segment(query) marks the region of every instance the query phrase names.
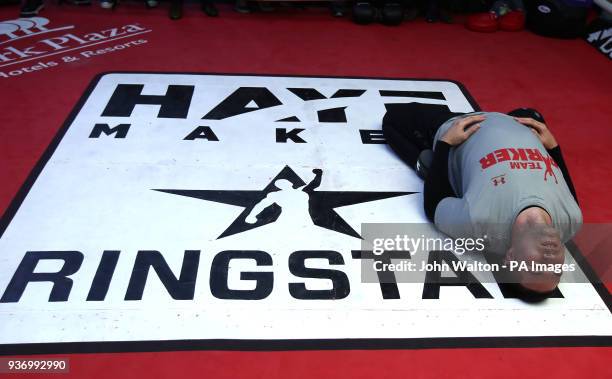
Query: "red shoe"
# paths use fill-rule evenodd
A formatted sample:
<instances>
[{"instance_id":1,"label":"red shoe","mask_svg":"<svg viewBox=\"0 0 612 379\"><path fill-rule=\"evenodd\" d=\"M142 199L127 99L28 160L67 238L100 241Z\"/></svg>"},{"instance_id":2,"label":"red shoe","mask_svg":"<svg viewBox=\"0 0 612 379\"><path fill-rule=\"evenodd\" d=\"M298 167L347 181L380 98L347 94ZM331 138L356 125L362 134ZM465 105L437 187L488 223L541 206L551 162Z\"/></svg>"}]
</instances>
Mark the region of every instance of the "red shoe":
<instances>
[{"instance_id":1,"label":"red shoe","mask_svg":"<svg viewBox=\"0 0 612 379\"><path fill-rule=\"evenodd\" d=\"M470 15L467 20L466 24L466 28L473 31L480 32L489 33L494 32L498 30L498 20L496 15L492 12L488 12L484 13L479 13Z\"/></svg>"},{"instance_id":2,"label":"red shoe","mask_svg":"<svg viewBox=\"0 0 612 379\"><path fill-rule=\"evenodd\" d=\"M499 29L506 31L519 31L524 29L525 23L525 13L521 11L512 11L500 17L499 22Z\"/></svg>"}]
</instances>

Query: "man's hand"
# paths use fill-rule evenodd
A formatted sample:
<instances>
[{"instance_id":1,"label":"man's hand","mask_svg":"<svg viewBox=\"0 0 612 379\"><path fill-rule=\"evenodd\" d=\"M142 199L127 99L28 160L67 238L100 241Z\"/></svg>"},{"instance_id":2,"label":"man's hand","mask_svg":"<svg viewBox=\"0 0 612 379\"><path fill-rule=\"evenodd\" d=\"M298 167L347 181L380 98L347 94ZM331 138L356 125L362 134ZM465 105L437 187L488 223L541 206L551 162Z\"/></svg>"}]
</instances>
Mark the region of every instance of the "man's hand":
<instances>
[{"instance_id":1,"label":"man's hand","mask_svg":"<svg viewBox=\"0 0 612 379\"><path fill-rule=\"evenodd\" d=\"M480 128L480 122L485 121L485 115L476 115L472 116L465 117L455 121L452 126L448 129L441 139L443 141L447 143L452 146L458 146L464 142Z\"/></svg>"},{"instance_id":2,"label":"man's hand","mask_svg":"<svg viewBox=\"0 0 612 379\"><path fill-rule=\"evenodd\" d=\"M558 144L554 137L545 124L531 118L525 118L513 117L516 121L530 128L538 138L547 150L553 149L558 146Z\"/></svg>"}]
</instances>

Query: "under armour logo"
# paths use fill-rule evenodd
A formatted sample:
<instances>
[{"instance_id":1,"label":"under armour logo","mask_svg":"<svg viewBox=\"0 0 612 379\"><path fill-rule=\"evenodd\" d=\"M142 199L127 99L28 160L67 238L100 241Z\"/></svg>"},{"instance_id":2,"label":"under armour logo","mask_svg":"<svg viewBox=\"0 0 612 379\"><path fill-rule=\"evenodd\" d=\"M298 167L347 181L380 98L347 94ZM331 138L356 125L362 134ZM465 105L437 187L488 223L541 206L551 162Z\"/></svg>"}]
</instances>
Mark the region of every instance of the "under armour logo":
<instances>
[{"instance_id":1,"label":"under armour logo","mask_svg":"<svg viewBox=\"0 0 612 379\"><path fill-rule=\"evenodd\" d=\"M501 185L506 183L505 174L504 174L494 177L491 179L495 187L496 186Z\"/></svg>"}]
</instances>

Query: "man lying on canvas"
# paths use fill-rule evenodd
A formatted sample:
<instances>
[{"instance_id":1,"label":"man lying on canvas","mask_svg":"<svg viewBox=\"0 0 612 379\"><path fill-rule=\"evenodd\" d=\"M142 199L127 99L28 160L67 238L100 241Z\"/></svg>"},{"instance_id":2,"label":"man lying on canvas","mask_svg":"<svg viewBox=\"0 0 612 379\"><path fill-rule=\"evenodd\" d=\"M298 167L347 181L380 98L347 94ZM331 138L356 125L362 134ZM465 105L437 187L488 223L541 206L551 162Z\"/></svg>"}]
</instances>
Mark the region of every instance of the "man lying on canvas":
<instances>
[{"instance_id":1,"label":"man lying on canvas","mask_svg":"<svg viewBox=\"0 0 612 379\"><path fill-rule=\"evenodd\" d=\"M478 237L487 236L487 250L502 255L505 261L552 264L564 263L564 243L573 237L581 226L582 218L573 185L556 140L548 129L542 116L535 110L521 108L508 114L484 112L465 114L449 113L447 108L437 105L410 103L395 106L389 109L383 120L383 130L389 146L424 179L424 206L427 217L444 233L455 238ZM541 271L517 271L510 274L526 298L546 298L555 289L560 279L560 273Z\"/></svg>"}]
</instances>

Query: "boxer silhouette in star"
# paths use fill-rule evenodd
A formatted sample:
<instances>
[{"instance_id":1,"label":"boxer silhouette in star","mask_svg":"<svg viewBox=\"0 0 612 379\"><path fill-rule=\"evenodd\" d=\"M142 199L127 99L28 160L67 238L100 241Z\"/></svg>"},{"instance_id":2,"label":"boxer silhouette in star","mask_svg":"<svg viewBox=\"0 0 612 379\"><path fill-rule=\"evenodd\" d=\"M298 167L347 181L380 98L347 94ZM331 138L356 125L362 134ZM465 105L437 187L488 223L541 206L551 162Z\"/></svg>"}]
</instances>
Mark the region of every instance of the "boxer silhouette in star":
<instances>
[{"instance_id":1,"label":"boxer silhouette in star","mask_svg":"<svg viewBox=\"0 0 612 379\"><path fill-rule=\"evenodd\" d=\"M280 190L269 192L266 197L257 203L245 219L245 223L254 224L258 221L257 216L261 214L265 209L275 204L281 208L281 213L275 222L280 222L293 224L306 222L312 225L312 219L310 213L310 196L321 183L322 173L322 169L313 169L312 171L315 175L314 179L308 184L294 189L292 181L284 179L279 179L274 182L274 186Z\"/></svg>"}]
</instances>

